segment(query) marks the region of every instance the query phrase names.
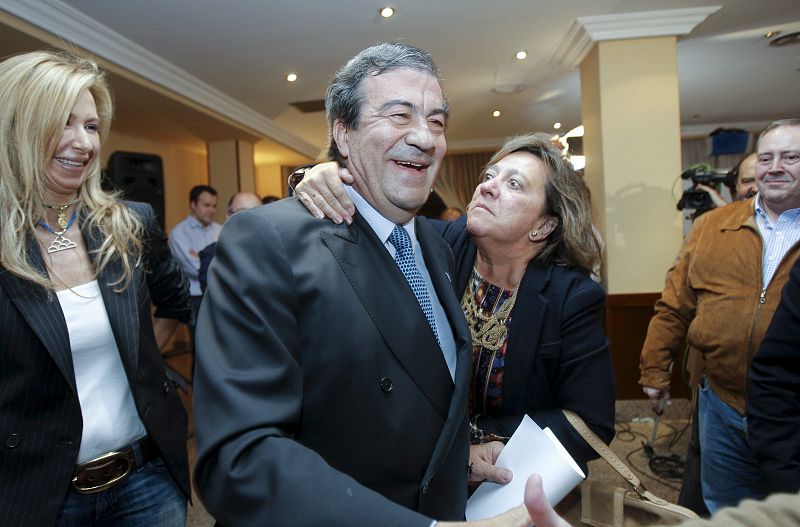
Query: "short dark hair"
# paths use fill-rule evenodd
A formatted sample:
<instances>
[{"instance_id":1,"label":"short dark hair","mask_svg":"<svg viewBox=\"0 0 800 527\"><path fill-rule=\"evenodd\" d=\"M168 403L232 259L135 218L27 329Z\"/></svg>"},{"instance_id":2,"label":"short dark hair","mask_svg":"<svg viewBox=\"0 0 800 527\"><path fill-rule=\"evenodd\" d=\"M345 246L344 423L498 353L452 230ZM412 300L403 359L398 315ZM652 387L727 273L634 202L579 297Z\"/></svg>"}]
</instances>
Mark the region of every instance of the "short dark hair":
<instances>
[{"instance_id":1,"label":"short dark hair","mask_svg":"<svg viewBox=\"0 0 800 527\"><path fill-rule=\"evenodd\" d=\"M280 200L280 198L276 196L272 195L266 195L268 196L264 196L261 200L263 205L264 204L268 204Z\"/></svg>"},{"instance_id":2,"label":"short dark hair","mask_svg":"<svg viewBox=\"0 0 800 527\"><path fill-rule=\"evenodd\" d=\"M391 70L402 68L409 68L429 73L441 82L438 69L429 53L418 48L398 43L383 43L364 49L352 58L337 72L326 91L325 102L326 112L329 128L329 142L328 155L331 160L343 161L333 136L333 122L339 120L348 127L355 129L358 125L360 108L365 98L362 82L367 76L378 75ZM445 111L449 110L445 97Z\"/></svg>"},{"instance_id":3,"label":"short dark hair","mask_svg":"<svg viewBox=\"0 0 800 527\"><path fill-rule=\"evenodd\" d=\"M190 191L189 198L190 196L190 203L196 203L203 192L207 192L213 196L217 196L218 194L216 190L212 187L208 185L195 185Z\"/></svg>"}]
</instances>

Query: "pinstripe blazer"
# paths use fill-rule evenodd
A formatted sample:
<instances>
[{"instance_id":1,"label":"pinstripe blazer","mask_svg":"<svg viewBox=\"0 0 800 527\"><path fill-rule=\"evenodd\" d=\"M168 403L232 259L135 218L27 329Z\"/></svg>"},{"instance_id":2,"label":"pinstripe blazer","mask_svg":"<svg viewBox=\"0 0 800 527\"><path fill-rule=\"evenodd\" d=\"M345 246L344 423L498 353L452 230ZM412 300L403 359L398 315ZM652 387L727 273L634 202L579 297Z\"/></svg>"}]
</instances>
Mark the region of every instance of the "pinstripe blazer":
<instances>
[{"instance_id":1,"label":"pinstripe blazer","mask_svg":"<svg viewBox=\"0 0 800 527\"><path fill-rule=\"evenodd\" d=\"M0 440L0 525L45 526L54 524L69 488L80 445L82 420L66 322L56 297L0 267ZM120 274L121 264L113 261L98 277L98 282L136 407L148 433L156 443L171 474L185 494L189 496L188 467L186 449L186 414L172 385L167 379L156 342L150 316L151 298L156 307L156 316L186 320L190 312L187 281L170 254L165 235L158 227L151 206L139 203L125 203L145 224L145 259L135 270L130 287L118 293L109 284ZM91 256L100 247L100 234L85 227L82 233ZM36 267L44 271L42 256L33 237L28 240L29 254Z\"/></svg>"}]
</instances>

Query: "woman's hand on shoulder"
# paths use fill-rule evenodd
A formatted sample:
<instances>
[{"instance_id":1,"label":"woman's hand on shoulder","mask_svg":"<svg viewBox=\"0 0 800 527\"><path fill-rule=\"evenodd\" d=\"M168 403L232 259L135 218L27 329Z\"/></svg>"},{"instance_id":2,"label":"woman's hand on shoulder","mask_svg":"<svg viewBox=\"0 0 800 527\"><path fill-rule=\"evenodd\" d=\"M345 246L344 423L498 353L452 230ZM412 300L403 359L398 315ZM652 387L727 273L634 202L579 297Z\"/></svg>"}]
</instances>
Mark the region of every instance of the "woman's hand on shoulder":
<instances>
[{"instance_id":1,"label":"woman's hand on shoulder","mask_svg":"<svg viewBox=\"0 0 800 527\"><path fill-rule=\"evenodd\" d=\"M295 194L302 203L315 217L322 218L327 217L339 225L343 220L348 224L352 224L352 218L355 212L355 208L344 188L344 184L352 184L354 179L347 169L339 166L337 162L324 162L306 170L302 180L296 185Z\"/></svg>"}]
</instances>

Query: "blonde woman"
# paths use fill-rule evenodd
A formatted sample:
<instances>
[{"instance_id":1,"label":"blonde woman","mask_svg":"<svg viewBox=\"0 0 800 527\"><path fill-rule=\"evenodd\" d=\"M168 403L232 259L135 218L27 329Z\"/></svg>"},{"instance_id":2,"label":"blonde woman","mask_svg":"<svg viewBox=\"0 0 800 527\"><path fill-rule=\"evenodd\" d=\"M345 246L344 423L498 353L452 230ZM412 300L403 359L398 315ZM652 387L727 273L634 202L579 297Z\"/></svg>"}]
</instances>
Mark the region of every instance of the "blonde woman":
<instances>
[{"instance_id":1,"label":"blonde woman","mask_svg":"<svg viewBox=\"0 0 800 527\"><path fill-rule=\"evenodd\" d=\"M176 265L149 205L122 202L100 188L100 146L108 133L113 111L107 80L94 62L67 53L33 52L10 57L0 63L0 327L0 490L0 525L29 526L137 525L184 526L189 492L185 412L165 372L157 341L166 339L177 322L189 317L187 282ZM154 323L151 317L151 301L156 307Z\"/></svg>"}]
</instances>

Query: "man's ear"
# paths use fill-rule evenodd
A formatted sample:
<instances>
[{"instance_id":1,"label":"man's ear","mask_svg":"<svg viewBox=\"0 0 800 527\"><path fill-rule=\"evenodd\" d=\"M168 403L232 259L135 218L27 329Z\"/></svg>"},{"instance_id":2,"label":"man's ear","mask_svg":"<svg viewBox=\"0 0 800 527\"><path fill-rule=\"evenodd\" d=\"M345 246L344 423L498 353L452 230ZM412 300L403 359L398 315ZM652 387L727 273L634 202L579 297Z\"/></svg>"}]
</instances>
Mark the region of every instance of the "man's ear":
<instances>
[{"instance_id":1,"label":"man's ear","mask_svg":"<svg viewBox=\"0 0 800 527\"><path fill-rule=\"evenodd\" d=\"M340 154L344 158L349 157L349 146L347 140L347 127L341 120L337 119L333 122L332 131L332 135Z\"/></svg>"}]
</instances>

